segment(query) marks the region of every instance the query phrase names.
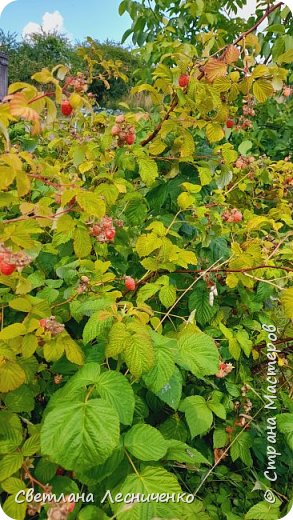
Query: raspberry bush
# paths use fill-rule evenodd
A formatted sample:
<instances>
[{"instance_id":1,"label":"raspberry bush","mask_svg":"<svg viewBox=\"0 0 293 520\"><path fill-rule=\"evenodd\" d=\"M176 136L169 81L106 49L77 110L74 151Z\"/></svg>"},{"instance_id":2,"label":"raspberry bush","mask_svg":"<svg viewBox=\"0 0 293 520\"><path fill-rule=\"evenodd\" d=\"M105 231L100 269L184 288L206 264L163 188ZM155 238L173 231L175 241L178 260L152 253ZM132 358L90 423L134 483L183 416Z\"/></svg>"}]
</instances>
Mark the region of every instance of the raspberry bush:
<instances>
[{"instance_id":1,"label":"raspberry bush","mask_svg":"<svg viewBox=\"0 0 293 520\"><path fill-rule=\"evenodd\" d=\"M0 480L4 512L17 520L29 518L141 520L176 518L208 520L277 519L290 510L289 473L293 410L289 397L290 344L292 340L292 222L290 205L293 171L288 138L281 141L269 130L270 119L285 130L292 126L291 49L280 45L270 60L261 60L266 39L256 33L259 19L268 17L270 34L287 34L288 9L279 5L271 7L232 41L227 29L209 39L203 31L191 44L158 35L146 49L156 57L147 83L139 82L132 95L144 92L152 99L152 109L131 111L125 103L119 116L93 112L85 76L73 78L64 64L35 73L30 84L14 83L0 108L1 154L0 292L1 304L0 361ZM262 499L269 483L264 477L266 456L266 341L276 326L278 353L275 359L279 388L274 415L277 429L278 481L272 483L276 501L272 505ZM16 504L17 492L33 487L37 492L70 493L86 492L94 494L95 504ZM107 490L115 493L195 493L194 503L157 502L122 504L101 501ZM114 74L110 62L104 66L107 79Z\"/></svg>"}]
</instances>

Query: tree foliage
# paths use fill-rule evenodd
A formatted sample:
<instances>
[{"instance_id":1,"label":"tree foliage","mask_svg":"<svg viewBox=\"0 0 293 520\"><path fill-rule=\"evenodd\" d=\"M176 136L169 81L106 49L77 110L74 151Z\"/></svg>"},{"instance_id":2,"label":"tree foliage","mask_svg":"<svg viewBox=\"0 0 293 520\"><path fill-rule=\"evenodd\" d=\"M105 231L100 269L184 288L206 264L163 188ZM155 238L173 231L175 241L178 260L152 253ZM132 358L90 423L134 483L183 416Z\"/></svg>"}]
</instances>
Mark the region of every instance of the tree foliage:
<instances>
[{"instance_id":1,"label":"tree foliage","mask_svg":"<svg viewBox=\"0 0 293 520\"><path fill-rule=\"evenodd\" d=\"M91 73L93 77L88 90L95 96L96 102L100 105L116 108L119 101L126 97L134 83L133 74L138 66L138 59L131 54L129 50L114 42L109 41L101 43L89 38L85 41L73 44L66 36L58 33L35 33L19 42L15 34L7 33L0 29L0 49L8 55L9 61L9 83L18 81L31 82L31 76L38 70L42 68L52 68L60 62L69 67L73 74L81 73L88 74L89 60L92 67ZM102 61L113 65L122 72L111 77L107 85L98 77L104 69Z\"/></svg>"},{"instance_id":2,"label":"tree foliage","mask_svg":"<svg viewBox=\"0 0 293 520\"><path fill-rule=\"evenodd\" d=\"M105 85L121 72L115 60L103 58L95 45L84 55L89 67L89 76L73 74L64 63L34 71L31 83L18 81L10 86L8 96L0 106L1 153L0 158L0 293L2 312L0 338L0 479L5 513L19 520L28 518L127 519L179 518L209 520L278 519L290 510L290 450L292 446L292 404L289 397L290 345L292 341L292 225L291 198L293 166L288 138L292 121L291 71L292 51L286 38L288 9L277 5L257 15L258 25L264 16L274 23L278 15L283 31L270 24L267 34L281 33L284 44L263 64L262 36L256 33L255 20L241 29L232 42L218 25L218 19L207 16L216 5L212 2L203 7L202 27L213 26L215 37L211 47L203 46L203 36L187 41L153 35L150 25L151 53L157 57L152 68L132 90L134 96L146 92L152 103L148 112L138 105L134 112L124 104L124 113L117 116L93 112L89 84L97 72ZM16 503L15 494L32 486L39 492L65 493L94 493L95 504L77 504L72 512L67 501L58 504ZM156 501L122 503L102 500L106 493L128 495L194 494L194 502ZM268 462L268 441L278 452L277 468L278 480L271 485L264 475ZM278 400L271 399L275 408L265 408L275 383L267 380L268 360L278 385ZM176 12L196 5L173 2ZM155 11L168 8L169 2L157 1ZM274 504L263 499L271 486ZM272 437L265 438L268 423L273 430ZM129 0L120 8L134 9ZM267 357L267 342L271 345L271 357Z\"/></svg>"}]
</instances>

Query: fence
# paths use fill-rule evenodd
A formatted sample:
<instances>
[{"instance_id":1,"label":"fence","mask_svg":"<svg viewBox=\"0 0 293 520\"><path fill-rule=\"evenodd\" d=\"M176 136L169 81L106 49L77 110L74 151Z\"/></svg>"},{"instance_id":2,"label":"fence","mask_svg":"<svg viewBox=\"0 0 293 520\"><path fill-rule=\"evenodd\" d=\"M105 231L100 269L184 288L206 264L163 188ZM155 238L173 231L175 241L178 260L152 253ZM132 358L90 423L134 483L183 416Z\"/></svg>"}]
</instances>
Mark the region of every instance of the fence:
<instances>
[{"instance_id":1,"label":"fence","mask_svg":"<svg viewBox=\"0 0 293 520\"><path fill-rule=\"evenodd\" d=\"M8 58L6 54L2 52L0 52L0 102L7 93L8 83Z\"/></svg>"}]
</instances>

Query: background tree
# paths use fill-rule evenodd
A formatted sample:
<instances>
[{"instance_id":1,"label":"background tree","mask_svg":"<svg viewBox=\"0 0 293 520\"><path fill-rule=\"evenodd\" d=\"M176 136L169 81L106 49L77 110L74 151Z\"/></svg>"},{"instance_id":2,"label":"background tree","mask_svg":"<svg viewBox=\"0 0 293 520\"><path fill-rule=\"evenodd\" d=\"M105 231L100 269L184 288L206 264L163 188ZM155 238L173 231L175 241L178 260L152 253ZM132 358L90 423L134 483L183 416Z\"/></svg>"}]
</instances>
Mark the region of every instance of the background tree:
<instances>
[{"instance_id":1,"label":"background tree","mask_svg":"<svg viewBox=\"0 0 293 520\"><path fill-rule=\"evenodd\" d=\"M134 82L134 74L139 62L129 49L123 47L117 43L108 41L103 43L90 39L74 44L64 35L57 33L36 33L27 38L18 41L16 34L10 33L5 34L3 30L0 30L0 49L8 54L9 60L9 83L17 81L30 82L34 72L44 67L52 68L56 64L61 63L68 66L73 75L79 72L87 74L90 60L93 67L92 72L93 76L98 76L103 70L102 61L116 63L116 71L120 70L124 74L119 76L118 72L111 77L108 85L99 79L94 79L90 85L90 90L94 95L98 104L109 107L117 107L118 103L128 95L130 89Z\"/></svg>"}]
</instances>

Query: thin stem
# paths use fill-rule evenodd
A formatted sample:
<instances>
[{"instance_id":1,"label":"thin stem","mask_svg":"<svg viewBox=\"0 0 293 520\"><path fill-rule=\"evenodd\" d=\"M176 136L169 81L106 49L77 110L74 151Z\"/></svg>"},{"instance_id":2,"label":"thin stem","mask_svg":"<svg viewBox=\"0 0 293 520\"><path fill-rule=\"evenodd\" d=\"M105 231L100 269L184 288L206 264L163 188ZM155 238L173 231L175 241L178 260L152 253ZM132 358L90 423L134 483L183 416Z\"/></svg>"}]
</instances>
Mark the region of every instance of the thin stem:
<instances>
[{"instance_id":1,"label":"thin stem","mask_svg":"<svg viewBox=\"0 0 293 520\"><path fill-rule=\"evenodd\" d=\"M132 460L127 451L126 449L125 452L125 453L136 475L140 478L140 475Z\"/></svg>"},{"instance_id":2,"label":"thin stem","mask_svg":"<svg viewBox=\"0 0 293 520\"><path fill-rule=\"evenodd\" d=\"M158 329L176 306L177 306L179 302L192 287L211 270L211 268L219 263L221 259L219 259L209 268L208 268L201 273L184 291L166 313L160 322L157 326L155 330L159 330ZM220 266L223 265L229 261L229 259L221 263Z\"/></svg>"},{"instance_id":3,"label":"thin stem","mask_svg":"<svg viewBox=\"0 0 293 520\"><path fill-rule=\"evenodd\" d=\"M46 492L48 492L48 486L45 485L38 480L34 477L31 474L26 464L22 464L24 465L22 466L24 470L26 475L23 477L29 479L32 485L36 484L42 489Z\"/></svg>"}]
</instances>

